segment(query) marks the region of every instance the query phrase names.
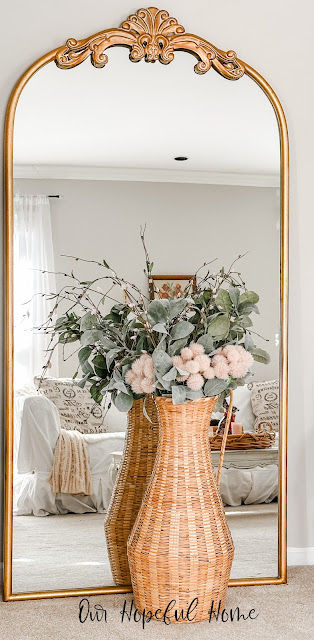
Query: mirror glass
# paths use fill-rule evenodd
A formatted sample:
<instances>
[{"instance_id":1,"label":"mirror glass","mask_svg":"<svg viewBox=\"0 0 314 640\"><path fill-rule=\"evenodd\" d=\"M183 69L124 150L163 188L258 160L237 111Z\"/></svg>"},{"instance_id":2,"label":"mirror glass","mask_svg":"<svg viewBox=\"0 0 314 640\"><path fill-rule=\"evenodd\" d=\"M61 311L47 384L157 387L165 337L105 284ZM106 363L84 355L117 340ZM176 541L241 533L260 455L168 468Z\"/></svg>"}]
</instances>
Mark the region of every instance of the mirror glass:
<instances>
[{"instance_id":1,"label":"mirror glass","mask_svg":"<svg viewBox=\"0 0 314 640\"><path fill-rule=\"evenodd\" d=\"M270 447L233 449L226 451L220 489L236 550L231 578L268 577L278 575L278 477L280 294L280 146L276 115L263 91L247 75L232 83L211 70L203 76L193 73L194 57L179 51L171 64L131 64L124 48L111 49L107 66L98 70L87 61L72 70L60 70L52 62L34 75L23 91L17 107L14 141L14 345L14 508L13 531L13 593L80 588L114 585L104 530L104 522L123 455L128 417L114 408L98 407L72 379L78 367L77 342L61 345L55 350L38 391L38 381L49 354L49 339L40 328L49 316L55 299L46 295L69 290L72 274L82 282L104 277L103 259L119 275L149 294L140 230L145 228L145 241L153 267L156 287L164 297L185 286L184 276L190 277L206 262L217 274L222 267L240 272L247 289L259 293L258 311L252 313L255 345L269 353L270 363L255 362L248 383L235 390L236 422L242 424L245 433L254 434L257 428L273 433ZM54 491L49 479L63 428L82 432L92 486L88 494ZM95 304L109 288L105 279L96 283L92 298ZM223 414L215 414L210 434L214 433ZM117 287L111 297L123 303L123 295ZM219 451L212 451L214 466L218 466ZM114 304L107 296L104 309Z\"/></svg>"}]
</instances>

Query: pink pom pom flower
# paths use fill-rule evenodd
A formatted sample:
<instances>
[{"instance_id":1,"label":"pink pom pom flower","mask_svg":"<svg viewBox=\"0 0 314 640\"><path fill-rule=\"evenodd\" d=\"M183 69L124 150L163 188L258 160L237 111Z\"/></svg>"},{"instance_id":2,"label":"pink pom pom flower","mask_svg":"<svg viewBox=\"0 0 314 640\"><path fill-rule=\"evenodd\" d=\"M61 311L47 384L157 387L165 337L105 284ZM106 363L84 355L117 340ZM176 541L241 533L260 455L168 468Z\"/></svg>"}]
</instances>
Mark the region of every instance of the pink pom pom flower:
<instances>
[{"instance_id":1,"label":"pink pom pom flower","mask_svg":"<svg viewBox=\"0 0 314 640\"><path fill-rule=\"evenodd\" d=\"M188 347L186 347L182 349L181 354L182 359L184 362L193 358L193 354L192 350Z\"/></svg>"},{"instance_id":2,"label":"pink pom pom flower","mask_svg":"<svg viewBox=\"0 0 314 640\"><path fill-rule=\"evenodd\" d=\"M198 363L200 373L202 373L210 367L211 360L209 356L204 354L202 355L197 355L194 359L194 361Z\"/></svg>"},{"instance_id":3,"label":"pink pom pom flower","mask_svg":"<svg viewBox=\"0 0 314 640\"><path fill-rule=\"evenodd\" d=\"M210 366L207 370L202 371L202 374L205 379L213 379L215 377L215 373L214 368Z\"/></svg>"},{"instance_id":4,"label":"pink pom pom flower","mask_svg":"<svg viewBox=\"0 0 314 640\"><path fill-rule=\"evenodd\" d=\"M212 359L212 366L214 370L215 377L219 378L220 379L227 379L229 375L229 365L228 361L225 357L225 356L218 354L220 355L215 355Z\"/></svg>"},{"instance_id":5,"label":"pink pom pom flower","mask_svg":"<svg viewBox=\"0 0 314 640\"><path fill-rule=\"evenodd\" d=\"M184 370L188 371L191 374L195 374L199 372L200 370L200 368L199 363L194 360L189 360L184 363Z\"/></svg>"},{"instance_id":6,"label":"pink pom pom flower","mask_svg":"<svg viewBox=\"0 0 314 640\"><path fill-rule=\"evenodd\" d=\"M195 391L199 390L203 387L204 381L204 380L203 376L198 373L194 373L196 374L192 374L188 377L187 384L188 388Z\"/></svg>"},{"instance_id":7,"label":"pink pom pom flower","mask_svg":"<svg viewBox=\"0 0 314 640\"><path fill-rule=\"evenodd\" d=\"M193 357L204 354L204 348L201 344L197 344L193 342L192 342L189 347L192 352L193 356Z\"/></svg>"}]
</instances>

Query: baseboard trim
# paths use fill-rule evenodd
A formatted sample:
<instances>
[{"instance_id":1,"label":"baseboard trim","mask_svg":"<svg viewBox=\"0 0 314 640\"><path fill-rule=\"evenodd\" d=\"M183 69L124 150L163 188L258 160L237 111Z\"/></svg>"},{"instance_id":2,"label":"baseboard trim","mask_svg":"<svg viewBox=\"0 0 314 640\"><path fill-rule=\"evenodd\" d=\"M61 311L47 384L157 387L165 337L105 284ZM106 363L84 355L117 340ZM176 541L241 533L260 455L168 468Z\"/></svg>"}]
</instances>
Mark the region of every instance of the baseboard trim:
<instances>
[{"instance_id":1,"label":"baseboard trim","mask_svg":"<svg viewBox=\"0 0 314 640\"><path fill-rule=\"evenodd\" d=\"M287 560L288 566L309 565L314 565L314 547L308 547L300 548L288 547L287 552Z\"/></svg>"}]
</instances>

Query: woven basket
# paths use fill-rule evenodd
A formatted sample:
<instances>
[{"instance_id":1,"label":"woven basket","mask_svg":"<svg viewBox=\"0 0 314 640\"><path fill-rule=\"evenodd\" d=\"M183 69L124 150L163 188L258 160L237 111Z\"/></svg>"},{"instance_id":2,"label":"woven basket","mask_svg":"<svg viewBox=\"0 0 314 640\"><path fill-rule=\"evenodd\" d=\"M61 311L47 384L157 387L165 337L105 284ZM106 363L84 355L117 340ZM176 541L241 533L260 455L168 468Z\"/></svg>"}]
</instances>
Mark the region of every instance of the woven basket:
<instances>
[{"instance_id":1,"label":"woven basket","mask_svg":"<svg viewBox=\"0 0 314 640\"><path fill-rule=\"evenodd\" d=\"M156 455L158 440L158 419L156 407L150 395L146 400L145 408L153 424L146 419L143 412L143 399L134 400L133 406L128 415L128 428L122 461L113 491L105 522L105 530L108 554L112 573L116 585L131 585L131 580L127 556L127 540L134 524L137 515L153 469Z\"/></svg>"},{"instance_id":2,"label":"woven basket","mask_svg":"<svg viewBox=\"0 0 314 640\"><path fill-rule=\"evenodd\" d=\"M248 432L238 435L228 435L226 441L226 450L260 449L268 448L272 446L275 440L275 431L266 431L254 432ZM209 437L210 447L212 451L221 449L223 436L219 434Z\"/></svg>"},{"instance_id":3,"label":"woven basket","mask_svg":"<svg viewBox=\"0 0 314 640\"><path fill-rule=\"evenodd\" d=\"M213 602L213 611L217 612L220 601L222 607L227 589L233 557L234 549L212 464L208 436L208 424L218 397L204 398L174 406L171 399L156 397L160 423L160 434L155 467L134 526L128 542L128 554L135 604L140 612L160 609L163 613L171 601L175 599L175 609L185 616L191 602L197 597L197 606L193 613L194 621L206 620ZM171 622L189 622L185 617L171 617ZM231 410L227 422L227 429L231 416ZM222 458L219 467L219 477L222 464Z\"/></svg>"}]
</instances>

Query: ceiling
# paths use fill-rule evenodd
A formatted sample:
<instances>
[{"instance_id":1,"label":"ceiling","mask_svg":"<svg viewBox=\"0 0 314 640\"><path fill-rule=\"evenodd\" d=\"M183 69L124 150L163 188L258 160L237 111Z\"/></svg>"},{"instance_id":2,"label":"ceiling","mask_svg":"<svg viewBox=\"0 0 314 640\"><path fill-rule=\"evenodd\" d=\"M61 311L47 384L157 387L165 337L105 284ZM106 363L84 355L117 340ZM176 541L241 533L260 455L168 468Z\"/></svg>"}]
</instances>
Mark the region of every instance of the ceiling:
<instances>
[{"instance_id":1,"label":"ceiling","mask_svg":"<svg viewBox=\"0 0 314 640\"><path fill-rule=\"evenodd\" d=\"M90 170L120 174L128 170L135 176L144 171L160 175L172 172L185 176L233 174L258 175L278 182L280 157L279 135L275 114L270 103L260 88L247 76L232 82L223 78L212 69L202 76L193 73L194 57L177 51L174 62L166 66L160 64L130 63L127 49L116 48L109 51L109 62L104 69L95 69L88 60L72 70L59 70L53 62L40 70L29 82L23 91L17 107L14 143L14 159L18 177L41 176L40 167L46 166L45 178L50 167L52 174L59 167ZM175 156L188 156L187 162L175 162Z\"/></svg>"}]
</instances>

